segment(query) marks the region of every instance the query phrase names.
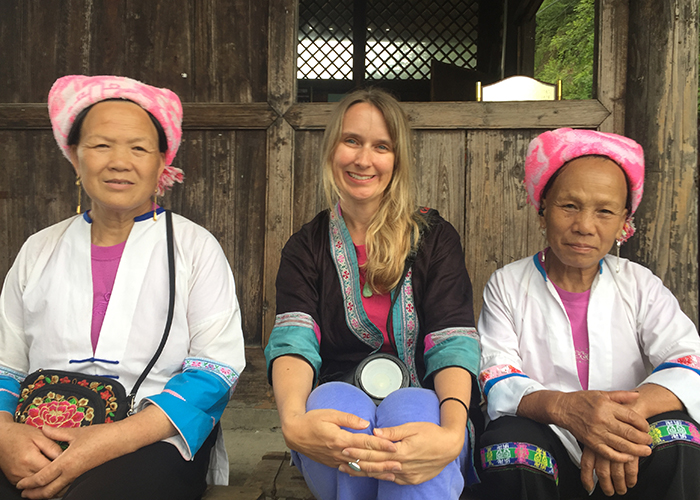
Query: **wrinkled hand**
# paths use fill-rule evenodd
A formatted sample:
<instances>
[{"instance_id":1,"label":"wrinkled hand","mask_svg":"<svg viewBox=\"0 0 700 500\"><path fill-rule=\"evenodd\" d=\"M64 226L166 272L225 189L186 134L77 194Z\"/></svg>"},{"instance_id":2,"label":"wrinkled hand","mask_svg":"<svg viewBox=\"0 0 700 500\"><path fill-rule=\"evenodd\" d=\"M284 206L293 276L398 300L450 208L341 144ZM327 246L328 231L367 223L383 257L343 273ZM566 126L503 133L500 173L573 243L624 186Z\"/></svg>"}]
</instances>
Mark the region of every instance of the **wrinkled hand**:
<instances>
[{"instance_id":1,"label":"wrinkled hand","mask_svg":"<svg viewBox=\"0 0 700 500\"><path fill-rule=\"evenodd\" d=\"M439 474L445 466L457 458L464 445L465 428L450 429L426 422L413 422L398 426L374 430L374 435L394 441L396 448L396 452L351 448L346 448L343 452L346 462L360 458L361 473L353 472L345 463L339 470L356 476L369 476L403 485L410 484L419 484L431 479ZM395 464L399 465L398 471Z\"/></svg>"},{"instance_id":2,"label":"wrinkled hand","mask_svg":"<svg viewBox=\"0 0 700 500\"><path fill-rule=\"evenodd\" d=\"M0 425L0 467L10 482L15 484L24 478L32 475L48 465L61 454L62 450L56 442L44 436L40 430L29 425L3 421Z\"/></svg>"},{"instance_id":3,"label":"wrinkled hand","mask_svg":"<svg viewBox=\"0 0 700 500\"><path fill-rule=\"evenodd\" d=\"M629 406L640 396L637 392L625 391L579 391L571 393L563 393L561 397L562 412L561 425L572 433L576 438L597 455L610 461L623 463L632 461L634 458L648 456L651 452L649 446L652 441L648 433L649 429L647 421Z\"/></svg>"},{"instance_id":4,"label":"wrinkled hand","mask_svg":"<svg viewBox=\"0 0 700 500\"><path fill-rule=\"evenodd\" d=\"M581 462L581 478L582 484L587 491L591 492L595 487L593 476L594 469L598 478L601 489L606 496L611 496L616 493L620 495L624 495L628 489L633 487L637 484L638 472L638 457L634 457L632 461L622 463L608 460L597 454L586 446L583 451Z\"/></svg>"},{"instance_id":5,"label":"wrinkled hand","mask_svg":"<svg viewBox=\"0 0 700 500\"><path fill-rule=\"evenodd\" d=\"M346 448L355 448L368 451L373 450L388 452L395 452L397 448L389 439L362 433L352 433L342 428L361 430L368 427L370 423L352 414L328 409L311 411L290 417L283 422L283 431L287 445L292 449L318 462L337 469L340 464L346 464L350 460L341 453ZM396 464L390 463L386 466L391 470Z\"/></svg>"},{"instance_id":6,"label":"wrinkled hand","mask_svg":"<svg viewBox=\"0 0 700 500\"><path fill-rule=\"evenodd\" d=\"M45 426L41 431L46 438L55 441L63 441L69 443L69 447L54 460L32 475L23 479L17 483L17 487L23 490L22 496L26 498L39 499L54 498L60 494L81 474L119 455L109 443L119 442L118 428L115 424L101 424L96 426L63 429Z\"/></svg>"}]
</instances>

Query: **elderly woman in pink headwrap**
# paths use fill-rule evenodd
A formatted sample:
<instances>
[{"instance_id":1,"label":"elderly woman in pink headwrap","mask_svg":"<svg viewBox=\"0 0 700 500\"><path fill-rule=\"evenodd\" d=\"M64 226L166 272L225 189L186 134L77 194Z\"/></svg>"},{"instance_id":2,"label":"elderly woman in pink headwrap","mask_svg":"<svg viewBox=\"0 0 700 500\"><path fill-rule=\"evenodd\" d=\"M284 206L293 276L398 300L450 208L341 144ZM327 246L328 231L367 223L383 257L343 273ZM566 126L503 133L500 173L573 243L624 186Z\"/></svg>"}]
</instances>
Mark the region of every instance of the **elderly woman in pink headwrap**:
<instances>
[{"instance_id":1,"label":"elderly woman in pink headwrap","mask_svg":"<svg viewBox=\"0 0 700 500\"><path fill-rule=\"evenodd\" d=\"M668 289L647 268L619 257L619 246L635 232L631 219L641 200L644 175L643 149L630 139L613 134L584 130L561 129L542 134L529 145L525 168L525 181L529 202L537 209L548 246L538 254L506 266L494 273L486 286L479 327L482 349L480 379L490 421L480 443L484 486L490 498L543 500L619 495L636 499L700 499L700 438L697 421L700 416L700 341L695 327ZM607 254L615 246L618 255Z\"/></svg>"},{"instance_id":2,"label":"elderly woman in pink headwrap","mask_svg":"<svg viewBox=\"0 0 700 500\"><path fill-rule=\"evenodd\" d=\"M175 93L120 76L66 76L56 81L49 94L49 112L55 138L77 174L78 214L41 231L27 240L7 276L0 297L0 498L129 499L199 499L208 482L227 483L228 463L218 422L245 365L240 316L233 277L227 259L215 238L203 228L158 206L156 197L176 182L182 182L182 172L171 165L180 144L182 107ZM54 377L37 378L35 383L20 390L22 381L38 369L73 372L59 379L89 388L92 375L114 380L100 394L107 403L119 401L106 390L120 384L135 394L134 415L119 420L117 406L102 407L106 423L93 424L99 412L85 399L63 397L55 390L33 399L26 392L54 382ZM81 214L80 195L82 188L91 200L91 209ZM31 404L28 410L21 404L26 398Z\"/></svg>"}]
</instances>

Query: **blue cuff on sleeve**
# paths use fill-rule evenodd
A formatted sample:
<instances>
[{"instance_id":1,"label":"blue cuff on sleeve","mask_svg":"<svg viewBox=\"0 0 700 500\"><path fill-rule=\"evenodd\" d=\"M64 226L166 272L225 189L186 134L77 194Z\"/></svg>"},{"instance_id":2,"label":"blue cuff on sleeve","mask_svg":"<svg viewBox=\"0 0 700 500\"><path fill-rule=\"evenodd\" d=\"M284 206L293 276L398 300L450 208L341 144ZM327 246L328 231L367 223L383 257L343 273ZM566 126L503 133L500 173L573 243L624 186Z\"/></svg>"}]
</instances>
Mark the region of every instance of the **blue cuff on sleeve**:
<instances>
[{"instance_id":1,"label":"blue cuff on sleeve","mask_svg":"<svg viewBox=\"0 0 700 500\"><path fill-rule=\"evenodd\" d=\"M13 416L16 410L19 398L19 392L20 384L15 378L7 376L0 375L0 411L10 412Z\"/></svg>"},{"instance_id":2,"label":"blue cuff on sleeve","mask_svg":"<svg viewBox=\"0 0 700 500\"><path fill-rule=\"evenodd\" d=\"M271 336L265 350L265 355L267 363L268 381L272 385L272 364L275 359L281 356L288 355L298 355L305 359L311 366L314 372L314 376L313 385L315 386L321 365L320 347L313 329L303 326L280 326L276 324L272 331Z\"/></svg>"},{"instance_id":3,"label":"blue cuff on sleeve","mask_svg":"<svg viewBox=\"0 0 700 500\"><path fill-rule=\"evenodd\" d=\"M457 366L465 369L476 376L478 375L478 370L480 358L480 349L478 341L470 336L456 335L437 344L430 348L425 354L426 378L435 372L446 367Z\"/></svg>"},{"instance_id":4,"label":"blue cuff on sleeve","mask_svg":"<svg viewBox=\"0 0 700 500\"><path fill-rule=\"evenodd\" d=\"M229 387L216 375L203 370L190 369L173 377L166 385L162 392L146 399L164 411L186 443L193 458L214 427L219 420L229 400Z\"/></svg>"}]
</instances>

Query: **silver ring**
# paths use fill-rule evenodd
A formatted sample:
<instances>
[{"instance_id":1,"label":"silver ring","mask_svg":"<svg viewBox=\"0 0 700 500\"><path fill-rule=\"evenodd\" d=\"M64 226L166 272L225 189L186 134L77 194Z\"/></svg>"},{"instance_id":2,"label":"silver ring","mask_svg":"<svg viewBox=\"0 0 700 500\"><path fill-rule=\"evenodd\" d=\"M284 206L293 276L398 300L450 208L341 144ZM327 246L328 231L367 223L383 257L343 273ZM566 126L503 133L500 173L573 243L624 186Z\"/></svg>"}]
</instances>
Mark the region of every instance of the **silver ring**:
<instances>
[{"instance_id":1,"label":"silver ring","mask_svg":"<svg viewBox=\"0 0 700 500\"><path fill-rule=\"evenodd\" d=\"M356 472L361 472L362 470L359 464L360 460L359 457L356 461L352 462L348 462L348 466L353 470Z\"/></svg>"}]
</instances>

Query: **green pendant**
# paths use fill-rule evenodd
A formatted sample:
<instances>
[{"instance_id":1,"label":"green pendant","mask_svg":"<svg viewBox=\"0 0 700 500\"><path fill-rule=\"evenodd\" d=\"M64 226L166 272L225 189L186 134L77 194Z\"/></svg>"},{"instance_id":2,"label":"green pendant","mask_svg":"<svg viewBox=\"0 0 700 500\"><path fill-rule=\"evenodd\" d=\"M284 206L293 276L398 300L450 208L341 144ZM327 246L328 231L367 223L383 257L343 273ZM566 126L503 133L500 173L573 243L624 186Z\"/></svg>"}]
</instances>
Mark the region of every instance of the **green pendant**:
<instances>
[{"instance_id":1,"label":"green pendant","mask_svg":"<svg viewBox=\"0 0 700 500\"><path fill-rule=\"evenodd\" d=\"M370 287L366 281L362 289L362 293L363 297L368 298L372 297L373 293Z\"/></svg>"}]
</instances>

